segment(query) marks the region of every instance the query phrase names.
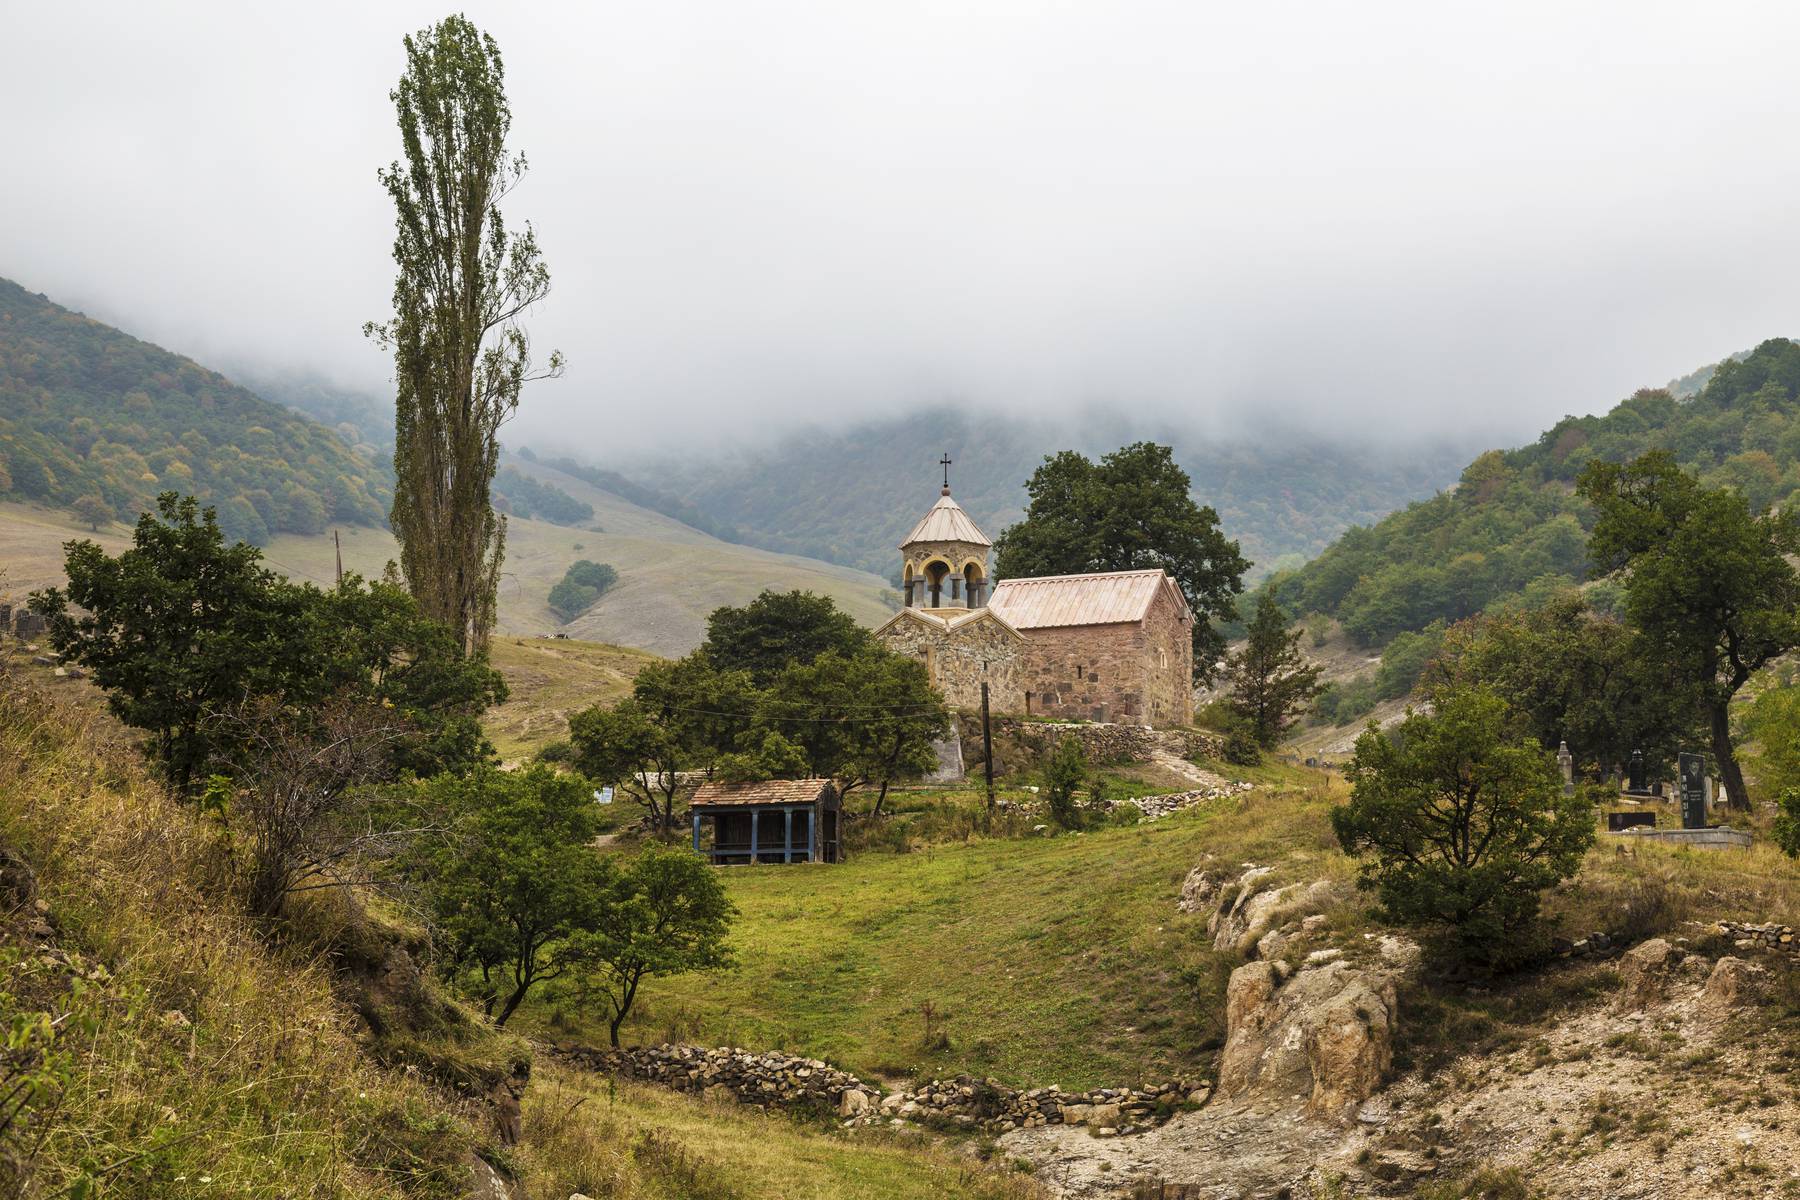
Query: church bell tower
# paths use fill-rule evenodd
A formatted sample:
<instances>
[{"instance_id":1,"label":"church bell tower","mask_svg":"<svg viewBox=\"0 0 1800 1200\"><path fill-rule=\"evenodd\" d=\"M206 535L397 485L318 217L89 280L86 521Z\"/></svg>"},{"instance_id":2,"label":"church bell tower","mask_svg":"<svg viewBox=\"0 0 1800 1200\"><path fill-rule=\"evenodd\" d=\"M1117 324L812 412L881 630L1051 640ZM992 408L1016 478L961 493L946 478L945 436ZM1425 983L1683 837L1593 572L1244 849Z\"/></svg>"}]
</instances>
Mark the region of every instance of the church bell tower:
<instances>
[{"instance_id":1,"label":"church bell tower","mask_svg":"<svg viewBox=\"0 0 1800 1200\"><path fill-rule=\"evenodd\" d=\"M926 610L971 610L984 607L988 596L988 559L992 543L951 496L948 473L952 461L946 452L940 463L944 470L944 481L940 497L899 546L903 556L903 582L905 607Z\"/></svg>"}]
</instances>

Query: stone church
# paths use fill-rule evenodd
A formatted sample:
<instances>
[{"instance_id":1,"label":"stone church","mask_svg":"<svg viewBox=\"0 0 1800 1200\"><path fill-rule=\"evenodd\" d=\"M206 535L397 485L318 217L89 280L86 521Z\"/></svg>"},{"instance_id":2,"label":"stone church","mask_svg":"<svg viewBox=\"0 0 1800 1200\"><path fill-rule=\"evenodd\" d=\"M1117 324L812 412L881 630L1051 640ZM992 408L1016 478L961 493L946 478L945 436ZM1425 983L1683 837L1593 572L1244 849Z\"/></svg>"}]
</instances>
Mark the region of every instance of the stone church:
<instances>
[{"instance_id":1,"label":"stone church","mask_svg":"<svg viewBox=\"0 0 1800 1200\"><path fill-rule=\"evenodd\" d=\"M989 581L990 541L951 496L947 481L939 498L902 543L904 607L875 632L886 646L924 661L932 681L954 708L978 709L982 682L988 682L993 712L1159 726L1187 725L1192 723L1192 613L1176 582L1161 569Z\"/></svg>"}]
</instances>

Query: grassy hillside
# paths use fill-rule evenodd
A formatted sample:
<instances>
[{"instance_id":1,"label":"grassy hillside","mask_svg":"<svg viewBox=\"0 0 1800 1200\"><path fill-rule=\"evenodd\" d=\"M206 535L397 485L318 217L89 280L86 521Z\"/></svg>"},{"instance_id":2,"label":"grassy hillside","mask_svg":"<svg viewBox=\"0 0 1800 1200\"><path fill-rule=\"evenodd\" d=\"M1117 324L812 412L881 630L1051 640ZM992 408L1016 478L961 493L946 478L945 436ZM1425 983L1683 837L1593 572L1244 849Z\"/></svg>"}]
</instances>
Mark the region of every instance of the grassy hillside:
<instances>
[{"instance_id":1,"label":"grassy hillside","mask_svg":"<svg viewBox=\"0 0 1800 1200\"><path fill-rule=\"evenodd\" d=\"M970 1071L1017 1085L1084 1088L1203 1072L1223 1033L1223 981L1231 963L1204 941L1204 920L1176 914L1182 877L1209 851L1224 861L1279 862L1297 878L1346 872L1323 816L1332 795L1317 772L1272 768L1260 772L1266 788L1156 822L1062 837L957 838L904 853L869 848L841 865L731 869L724 875L740 915L732 937L741 966L727 974L683 977L649 984L626 1033L635 1041L677 1040L776 1048L823 1057L861 1073L900 1075ZM582 1030L582 1013L545 1004L529 1019ZM922 1005L936 1012L928 1042Z\"/></svg>"},{"instance_id":2,"label":"grassy hillside","mask_svg":"<svg viewBox=\"0 0 1800 1200\"><path fill-rule=\"evenodd\" d=\"M380 1069L357 1044L362 1024L336 999L324 956L273 950L228 903L233 881L217 828L169 802L141 773L136 753L107 720L80 706L43 697L15 681L0 662L0 847L30 866L47 924L35 933L22 924L34 898L21 894L12 868L0 931L0 1023L37 1010L59 1022L50 1082L16 1146L44 1138L26 1182L10 1193L0 1166L0 1192L36 1198L88 1195L149 1200L177 1195L390 1197L451 1196L466 1177L469 1152L489 1148L478 1114L429 1090L416 1076Z\"/></svg>"},{"instance_id":3,"label":"grassy hillside","mask_svg":"<svg viewBox=\"0 0 1800 1200\"><path fill-rule=\"evenodd\" d=\"M1290 611L1323 613L1337 619L1360 646L1381 646L1403 631L1420 630L1435 620L1458 620L1492 604L1573 582L1586 574L1585 542L1593 514L1572 489L1583 464L1595 458L1622 462L1652 449L1666 449L1710 485L1737 487L1758 507L1789 502L1800 486L1800 344L1779 338L1689 378L1701 387L1695 395L1664 389L1640 391L1602 416L1565 418L1528 447L1483 453L1464 470L1457 489L1417 503L1370 526L1352 528L1309 564L1272 582Z\"/></svg>"},{"instance_id":4,"label":"grassy hillside","mask_svg":"<svg viewBox=\"0 0 1800 1200\"><path fill-rule=\"evenodd\" d=\"M1096 454L1145 437L1168 443L1193 480L1196 498L1218 509L1225 532L1241 541L1248 557L1266 567L1285 557L1314 555L1350 524L1369 521L1451 482L1469 446L1416 446L1393 452L1290 432L1262 437L1247 433L1223 439L1194 429L1162 428L1112 417L1064 427L1045 420L1010 416L974 416L942 407L835 431L811 430L791 433L769 447L666 464L649 482L683 497L754 544L844 563L888 577L897 569L895 546L936 496L937 458L947 449L955 461L951 474L955 494L991 537L1021 515L1026 498L1022 486L1046 455L1065 448Z\"/></svg>"},{"instance_id":5,"label":"grassy hillside","mask_svg":"<svg viewBox=\"0 0 1800 1200\"><path fill-rule=\"evenodd\" d=\"M571 640L509 637L496 637L490 646L492 664L504 676L510 693L507 702L486 712L482 724L503 759L517 759L567 735L568 716L595 703L613 703L627 695L638 670L657 656L615 646Z\"/></svg>"},{"instance_id":6,"label":"grassy hillside","mask_svg":"<svg viewBox=\"0 0 1800 1200\"><path fill-rule=\"evenodd\" d=\"M992 1200L1030 1200L1041 1195L1028 1178L996 1171L932 1136L870 1130L851 1140L830 1124L807 1123L540 1063L525 1094L522 1144L500 1145L485 1097L488 1074L526 1049L515 1037L492 1034L470 1016L421 1040L381 1007L381 1032L364 1023L354 966L370 937L391 937L329 892L313 893L291 925L273 937L240 916L228 834L215 822L170 801L144 775L135 749L84 686L40 690L46 674L0 652L0 1025L15 1031L10 1050L31 1046L29 1014L43 1014L55 1030L41 1092L10 1128L0 1123L0 1194L28 1200L166 1200L170 1197L341 1197L356 1200L463 1200L480 1156L515 1176L523 1200L564 1200L575 1191L602 1200L816 1200L849 1195L891 1200L957 1195Z\"/></svg>"},{"instance_id":7,"label":"grassy hillside","mask_svg":"<svg viewBox=\"0 0 1800 1200\"><path fill-rule=\"evenodd\" d=\"M0 496L64 509L90 496L115 517L131 519L162 489L194 494L218 507L222 521L233 535L260 542L272 533L318 534L330 523L379 523L390 503L383 468L336 433L273 403L186 359L69 310L0 278Z\"/></svg>"},{"instance_id":8,"label":"grassy hillside","mask_svg":"<svg viewBox=\"0 0 1800 1200\"><path fill-rule=\"evenodd\" d=\"M662 655L684 654L703 638L705 617L718 606L745 604L765 588L809 590L827 595L864 624L875 624L890 615L898 601L880 578L847 568L724 542L568 477L554 476L559 487L594 507L600 532L516 518L509 522L507 557L500 588L499 631L510 635L564 632L572 638L636 648ZM126 544L130 530L117 523L95 534L65 511L0 501L0 586L17 595L61 581L62 542L90 536L112 551ZM566 626L547 606L548 592L578 558L606 562L618 570L620 579L594 607ZM267 562L293 578L328 584L334 578L335 554L331 536L282 534L265 544ZM340 531L345 568L373 577L399 554L386 529L350 526ZM535 474L553 477L546 468L528 467Z\"/></svg>"}]
</instances>

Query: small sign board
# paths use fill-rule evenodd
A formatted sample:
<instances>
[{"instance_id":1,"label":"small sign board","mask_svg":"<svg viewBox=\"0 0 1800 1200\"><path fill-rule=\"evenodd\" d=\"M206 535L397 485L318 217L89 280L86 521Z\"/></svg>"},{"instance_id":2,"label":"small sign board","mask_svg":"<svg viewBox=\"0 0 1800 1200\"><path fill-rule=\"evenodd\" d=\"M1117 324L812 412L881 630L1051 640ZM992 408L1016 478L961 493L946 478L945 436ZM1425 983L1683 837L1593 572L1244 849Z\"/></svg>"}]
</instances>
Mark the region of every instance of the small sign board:
<instances>
[{"instance_id":1,"label":"small sign board","mask_svg":"<svg viewBox=\"0 0 1800 1200\"><path fill-rule=\"evenodd\" d=\"M1707 823L1706 802L1706 760L1703 754L1682 751L1679 756L1682 828L1691 829L1705 828Z\"/></svg>"},{"instance_id":2,"label":"small sign board","mask_svg":"<svg viewBox=\"0 0 1800 1200\"><path fill-rule=\"evenodd\" d=\"M602 805L608 805L613 804L615 792L613 787L609 786L593 791L593 797L596 802Z\"/></svg>"}]
</instances>

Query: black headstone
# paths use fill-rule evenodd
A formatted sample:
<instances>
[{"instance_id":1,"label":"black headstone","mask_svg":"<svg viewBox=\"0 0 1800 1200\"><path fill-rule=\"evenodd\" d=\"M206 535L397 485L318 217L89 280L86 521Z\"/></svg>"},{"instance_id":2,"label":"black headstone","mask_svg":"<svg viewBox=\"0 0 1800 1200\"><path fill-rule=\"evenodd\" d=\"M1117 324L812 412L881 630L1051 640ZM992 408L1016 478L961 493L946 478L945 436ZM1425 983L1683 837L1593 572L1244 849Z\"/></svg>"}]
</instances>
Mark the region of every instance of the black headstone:
<instances>
[{"instance_id":1,"label":"black headstone","mask_svg":"<svg viewBox=\"0 0 1800 1200\"><path fill-rule=\"evenodd\" d=\"M1633 793L1644 793L1645 773L1644 757L1641 750L1633 750L1630 757L1629 776L1627 791Z\"/></svg>"},{"instance_id":2,"label":"black headstone","mask_svg":"<svg viewBox=\"0 0 1800 1200\"><path fill-rule=\"evenodd\" d=\"M1707 822L1705 786L1706 782L1706 760L1703 754L1682 751L1679 756L1682 825L1686 829L1705 828Z\"/></svg>"},{"instance_id":3,"label":"black headstone","mask_svg":"<svg viewBox=\"0 0 1800 1200\"><path fill-rule=\"evenodd\" d=\"M1609 812L1607 816L1609 832L1619 832L1630 827L1655 827L1655 813L1646 811L1622 811L1620 812Z\"/></svg>"}]
</instances>

